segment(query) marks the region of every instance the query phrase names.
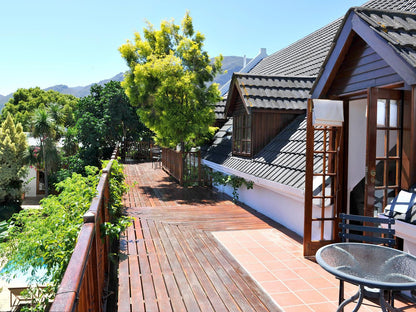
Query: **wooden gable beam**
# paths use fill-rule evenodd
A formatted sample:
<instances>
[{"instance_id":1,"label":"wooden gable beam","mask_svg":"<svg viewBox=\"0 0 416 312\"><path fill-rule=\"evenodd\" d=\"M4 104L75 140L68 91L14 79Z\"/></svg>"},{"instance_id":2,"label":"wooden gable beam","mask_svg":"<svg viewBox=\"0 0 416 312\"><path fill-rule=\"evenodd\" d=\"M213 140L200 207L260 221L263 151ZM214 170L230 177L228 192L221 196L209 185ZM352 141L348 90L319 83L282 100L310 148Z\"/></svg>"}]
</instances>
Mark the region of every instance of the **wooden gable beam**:
<instances>
[{"instance_id":1,"label":"wooden gable beam","mask_svg":"<svg viewBox=\"0 0 416 312\"><path fill-rule=\"evenodd\" d=\"M329 52L326 60L316 81L312 89L311 98L318 98L326 97L326 94L331 85L348 50L355 35L359 36L401 77L407 85L411 86L416 84L416 69L403 59L401 55L383 38L365 21L361 18L351 9L342 25L334 45Z\"/></svg>"},{"instance_id":2,"label":"wooden gable beam","mask_svg":"<svg viewBox=\"0 0 416 312\"><path fill-rule=\"evenodd\" d=\"M233 107L235 104L235 99L238 95L241 99L244 107L248 115L249 113L250 115L250 110L244 97L243 92L240 87L240 85L238 81L238 79L233 73L232 81L230 85L230 89L228 93L226 105L225 110L225 116L229 116L229 112L233 112Z\"/></svg>"},{"instance_id":3,"label":"wooden gable beam","mask_svg":"<svg viewBox=\"0 0 416 312\"><path fill-rule=\"evenodd\" d=\"M321 70L321 72L318 78L315 82L312 88L311 98L321 98L326 93L330 86L340 66L351 43L354 36L351 23L352 15L350 10L347 17L341 26L340 32L337 40L334 46L330 50Z\"/></svg>"},{"instance_id":4,"label":"wooden gable beam","mask_svg":"<svg viewBox=\"0 0 416 312\"><path fill-rule=\"evenodd\" d=\"M393 46L392 46L383 38L375 31L375 29L357 15L354 13L352 17L352 29L375 51L379 56L385 60L387 64L393 68L397 73L408 85L412 85L416 84L416 72L415 68L406 61L403 58L396 50Z\"/></svg>"}]
</instances>

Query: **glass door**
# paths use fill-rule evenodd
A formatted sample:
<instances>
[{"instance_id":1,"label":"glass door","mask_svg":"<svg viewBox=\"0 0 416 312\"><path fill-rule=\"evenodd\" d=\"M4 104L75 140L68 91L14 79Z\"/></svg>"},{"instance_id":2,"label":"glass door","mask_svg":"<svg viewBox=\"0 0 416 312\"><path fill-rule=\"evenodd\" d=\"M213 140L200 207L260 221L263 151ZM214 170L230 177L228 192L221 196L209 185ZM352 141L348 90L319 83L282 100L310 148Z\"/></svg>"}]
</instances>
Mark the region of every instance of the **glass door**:
<instances>
[{"instance_id":1,"label":"glass door","mask_svg":"<svg viewBox=\"0 0 416 312\"><path fill-rule=\"evenodd\" d=\"M365 201L364 214L370 216L383 212L384 208L398 193L400 187L401 165L401 147L402 125L402 95L401 91L390 90L386 89L371 88L369 94L367 112L367 150L366 154L365 197Z\"/></svg>"}]
</instances>

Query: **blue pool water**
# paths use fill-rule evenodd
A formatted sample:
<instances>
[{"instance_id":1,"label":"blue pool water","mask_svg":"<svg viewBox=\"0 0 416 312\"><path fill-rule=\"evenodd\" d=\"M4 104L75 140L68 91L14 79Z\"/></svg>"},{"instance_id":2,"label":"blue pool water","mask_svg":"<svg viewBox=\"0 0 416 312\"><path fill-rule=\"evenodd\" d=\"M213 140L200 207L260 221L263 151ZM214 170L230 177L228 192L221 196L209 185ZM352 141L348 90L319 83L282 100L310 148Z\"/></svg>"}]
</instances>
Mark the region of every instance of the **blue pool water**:
<instances>
[{"instance_id":1,"label":"blue pool water","mask_svg":"<svg viewBox=\"0 0 416 312\"><path fill-rule=\"evenodd\" d=\"M42 284L50 280L48 279L46 267L34 268L30 268L26 271L22 270L13 262L9 261L2 269L0 272L0 278L12 284L19 285L31 285Z\"/></svg>"}]
</instances>

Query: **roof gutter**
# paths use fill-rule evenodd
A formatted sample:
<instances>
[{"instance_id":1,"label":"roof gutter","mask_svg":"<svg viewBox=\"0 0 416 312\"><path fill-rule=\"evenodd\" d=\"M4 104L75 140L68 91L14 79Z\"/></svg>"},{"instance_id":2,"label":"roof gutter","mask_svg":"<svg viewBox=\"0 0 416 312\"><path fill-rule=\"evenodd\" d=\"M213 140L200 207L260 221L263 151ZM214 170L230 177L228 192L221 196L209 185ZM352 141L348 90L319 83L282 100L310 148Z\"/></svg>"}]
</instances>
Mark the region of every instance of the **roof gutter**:
<instances>
[{"instance_id":1,"label":"roof gutter","mask_svg":"<svg viewBox=\"0 0 416 312\"><path fill-rule=\"evenodd\" d=\"M278 193L302 203L304 204L305 194L304 190L303 190L286 185L276 182L257 177L250 174L245 173L207 160L202 160L202 163L207 166L214 170L227 174L231 174L245 179L254 182L254 184L267 189L274 192Z\"/></svg>"}]
</instances>

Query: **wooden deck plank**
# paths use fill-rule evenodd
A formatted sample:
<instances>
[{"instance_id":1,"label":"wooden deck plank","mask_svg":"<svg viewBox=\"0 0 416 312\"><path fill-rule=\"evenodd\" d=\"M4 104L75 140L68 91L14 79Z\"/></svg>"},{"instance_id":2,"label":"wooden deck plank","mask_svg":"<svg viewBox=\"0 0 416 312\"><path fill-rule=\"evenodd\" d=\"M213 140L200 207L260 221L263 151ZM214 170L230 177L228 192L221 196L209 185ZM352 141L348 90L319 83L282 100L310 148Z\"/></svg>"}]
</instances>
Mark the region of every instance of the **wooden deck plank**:
<instances>
[{"instance_id":1,"label":"wooden deck plank","mask_svg":"<svg viewBox=\"0 0 416 312\"><path fill-rule=\"evenodd\" d=\"M164 229L163 225L159 222L155 222L155 224L162 242L165 251L174 275L176 279L184 302L188 312L200 311L199 306L193 294L192 288L189 284L184 272L176 256L175 251L171 243L170 239Z\"/></svg>"},{"instance_id":2,"label":"wooden deck plank","mask_svg":"<svg viewBox=\"0 0 416 312\"><path fill-rule=\"evenodd\" d=\"M156 295L157 300L160 311L164 311L168 312L172 310L169 298L163 276L158 259L154 245L154 242L152 237L148 226L146 220L141 221L143 235L145 239L144 241L146 246L150 267L152 274Z\"/></svg>"},{"instance_id":3,"label":"wooden deck plank","mask_svg":"<svg viewBox=\"0 0 416 312\"><path fill-rule=\"evenodd\" d=\"M157 230L154 221L149 221L148 219L147 223L152 236L157 255L161 269L163 273L164 279L166 285L166 289L170 298L171 304L174 311L186 311L185 305L182 299L182 297L171 268L162 244Z\"/></svg>"},{"instance_id":4,"label":"wooden deck plank","mask_svg":"<svg viewBox=\"0 0 416 312\"><path fill-rule=\"evenodd\" d=\"M234 282L230 276L228 270L228 266L218 259L215 250L208 248L201 249L205 255L213 268L216 271L222 282L225 286L228 292L232 294L233 299L238 305L242 311L255 311L249 302L239 288ZM200 237L205 243L207 247L210 245L210 242L207 243L203 232L198 232L196 235ZM225 296L224 292L219 295Z\"/></svg>"},{"instance_id":5,"label":"wooden deck plank","mask_svg":"<svg viewBox=\"0 0 416 312\"><path fill-rule=\"evenodd\" d=\"M118 300L118 307L119 311L130 311L130 298L129 275L129 266L127 252L124 248L120 248L119 272L119 277ZM120 236L120 243L127 246L127 235L125 234Z\"/></svg>"},{"instance_id":6,"label":"wooden deck plank","mask_svg":"<svg viewBox=\"0 0 416 312\"><path fill-rule=\"evenodd\" d=\"M190 262L193 267L198 266L195 270L201 283L204 288L207 295L213 306L215 311L239 311L238 307L235 303L233 298L228 292L225 286L202 252L202 249L206 247L201 245L201 243L193 239L189 229L183 231L179 231L176 235L181 237L182 245L183 248L187 248L187 252ZM224 296L220 297L219 293L220 293Z\"/></svg>"},{"instance_id":7,"label":"wooden deck plank","mask_svg":"<svg viewBox=\"0 0 416 312\"><path fill-rule=\"evenodd\" d=\"M136 242L137 247L138 259L139 264L142 283L144 301L145 305L146 311L159 311L157 303L156 295L151 272L145 244L143 239L138 239Z\"/></svg>"},{"instance_id":8,"label":"wooden deck plank","mask_svg":"<svg viewBox=\"0 0 416 312\"><path fill-rule=\"evenodd\" d=\"M175 234L177 230L175 225L165 224L165 230L170 239L172 246L174 249L178 260L192 288L194 296L202 311L214 311L208 298L202 286L194 269L197 265L192 266L188 258L189 256L182 247L183 243L179 241Z\"/></svg>"},{"instance_id":9,"label":"wooden deck plank","mask_svg":"<svg viewBox=\"0 0 416 312\"><path fill-rule=\"evenodd\" d=\"M139 269L138 256L135 254L127 256L129 261L130 279L131 302L131 312L144 312L145 310L144 302L143 297L143 290L141 284L141 277Z\"/></svg>"},{"instance_id":10,"label":"wooden deck plank","mask_svg":"<svg viewBox=\"0 0 416 312\"><path fill-rule=\"evenodd\" d=\"M127 213L135 218L132 227L127 229L124 239L125 253L128 252L128 260L124 262L120 261L119 270L119 312L132 311L152 311L236 311L280 311L274 303L215 238L210 232L214 231L260 229L270 228L269 221L248 208L235 205L230 198L209 189L198 187L184 188L177 185L160 169L152 169L149 163L125 165L126 182L134 184L123 198ZM124 292L127 286L127 294Z\"/></svg>"},{"instance_id":11,"label":"wooden deck plank","mask_svg":"<svg viewBox=\"0 0 416 312\"><path fill-rule=\"evenodd\" d=\"M211 233L198 233L206 243L207 247L214 253L217 259L222 265L226 271L235 282L247 299L253 306L256 311L270 311L270 308L275 307L274 303L268 295L264 293L256 283L252 280L241 266L233 260L233 258L224 247L219 244L212 244L210 239Z\"/></svg>"}]
</instances>

